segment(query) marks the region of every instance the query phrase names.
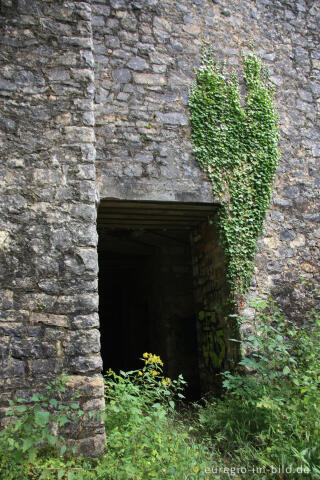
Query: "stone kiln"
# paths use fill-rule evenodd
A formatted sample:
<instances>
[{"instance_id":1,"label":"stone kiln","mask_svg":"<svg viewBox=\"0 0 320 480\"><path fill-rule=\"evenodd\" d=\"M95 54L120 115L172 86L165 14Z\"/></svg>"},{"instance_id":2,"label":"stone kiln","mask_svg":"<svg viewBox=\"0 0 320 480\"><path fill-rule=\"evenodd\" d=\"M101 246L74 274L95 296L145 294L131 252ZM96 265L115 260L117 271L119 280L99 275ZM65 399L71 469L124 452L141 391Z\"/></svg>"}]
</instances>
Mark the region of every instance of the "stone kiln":
<instances>
[{"instance_id":1,"label":"stone kiln","mask_svg":"<svg viewBox=\"0 0 320 480\"><path fill-rule=\"evenodd\" d=\"M294 319L313 304L300 286L301 276L316 282L319 278L319 132L316 122L320 94L318 32L319 2L308 0L244 0L236 3L231 0L130 1L120 0L1 0L0 100L1 152L0 176L1 196L0 238L1 298L0 340L1 384L0 406L3 417L10 398L25 398L26 404L48 379L63 372L69 375L71 391L78 392L86 421L66 432L84 454L100 454L104 443L103 425L88 414L103 407L102 355L106 363L115 361L114 367L130 367L144 348L163 354L171 375L181 371L189 378L192 394L215 386L213 373L238 357L227 341L233 327L224 323L223 304L228 292L224 274L223 254L210 221L219 203L212 197L210 185L193 157L188 122L188 90L194 78L193 68L199 64L202 39L210 42L218 59L236 67L251 38L269 68L271 80L277 88L276 99L280 117L282 159L278 171L273 199L259 246L250 296L270 293ZM100 318L103 345L100 351L98 283L98 255L100 266ZM253 312L246 302L243 313L247 319L242 332L249 328Z\"/></svg>"}]
</instances>

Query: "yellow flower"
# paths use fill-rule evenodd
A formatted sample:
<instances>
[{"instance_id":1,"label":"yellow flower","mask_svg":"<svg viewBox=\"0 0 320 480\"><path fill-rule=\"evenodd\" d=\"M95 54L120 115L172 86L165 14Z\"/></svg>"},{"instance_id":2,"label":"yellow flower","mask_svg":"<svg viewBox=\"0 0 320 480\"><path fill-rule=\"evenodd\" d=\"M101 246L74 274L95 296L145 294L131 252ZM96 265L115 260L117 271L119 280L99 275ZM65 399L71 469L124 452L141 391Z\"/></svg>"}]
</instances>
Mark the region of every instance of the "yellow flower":
<instances>
[{"instance_id":1,"label":"yellow flower","mask_svg":"<svg viewBox=\"0 0 320 480\"><path fill-rule=\"evenodd\" d=\"M171 386L172 381L171 380L171 379L167 377L168 378L164 378L162 381L162 384L165 386Z\"/></svg>"},{"instance_id":2,"label":"yellow flower","mask_svg":"<svg viewBox=\"0 0 320 480\"><path fill-rule=\"evenodd\" d=\"M155 376L158 375L160 375L158 374L160 373L155 370L150 370L150 373Z\"/></svg>"},{"instance_id":3,"label":"yellow flower","mask_svg":"<svg viewBox=\"0 0 320 480\"><path fill-rule=\"evenodd\" d=\"M148 357L145 357L146 359L145 363L147 364L149 363L154 364L158 364L162 366L163 366L163 363L160 357L156 355L152 354L149 354Z\"/></svg>"},{"instance_id":4,"label":"yellow flower","mask_svg":"<svg viewBox=\"0 0 320 480\"><path fill-rule=\"evenodd\" d=\"M145 352L144 354L143 352L143 357L146 365L150 364L163 366L163 363L160 357L160 356L153 354Z\"/></svg>"},{"instance_id":5,"label":"yellow flower","mask_svg":"<svg viewBox=\"0 0 320 480\"><path fill-rule=\"evenodd\" d=\"M143 375L142 371L139 371L138 373L141 377Z\"/></svg>"}]
</instances>

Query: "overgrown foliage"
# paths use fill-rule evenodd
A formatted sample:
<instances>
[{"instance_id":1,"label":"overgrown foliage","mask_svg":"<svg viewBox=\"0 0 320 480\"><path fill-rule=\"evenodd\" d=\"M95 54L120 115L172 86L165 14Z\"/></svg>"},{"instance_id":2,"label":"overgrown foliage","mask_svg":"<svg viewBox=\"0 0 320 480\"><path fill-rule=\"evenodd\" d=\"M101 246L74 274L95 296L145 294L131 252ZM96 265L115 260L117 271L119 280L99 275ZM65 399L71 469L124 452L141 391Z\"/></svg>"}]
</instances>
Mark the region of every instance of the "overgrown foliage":
<instances>
[{"instance_id":1,"label":"overgrown foliage","mask_svg":"<svg viewBox=\"0 0 320 480\"><path fill-rule=\"evenodd\" d=\"M224 457L229 458L233 465L242 465L248 472L246 478L259 480L278 478L287 479L320 478L320 317L314 310L301 328L289 321L273 303L258 302L255 306L260 312L255 328L255 333L249 336L245 346L252 352L251 356L242 360L239 365L244 369L241 373L233 374L227 371L223 373L225 393L223 398L209 401L198 410L202 433L210 436L211 441ZM265 313L266 307L270 313Z\"/></svg>"},{"instance_id":2,"label":"overgrown foliage","mask_svg":"<svg viewBox=\"0 0 320 480\"><path fill-rule=\"evenodd\" d=\"M28 465L36 462L38 455L49 449L52 455L53 451L58 455L64 455L67 450L66 442L56 434L59 428L68 423L77 421L83 414L75 400L66 403L62 402L62 396L66 391L66 377L62 376L47 384L42 394L34 394L30 399L29 406L24 398L18 398L15 404L11 399L9 403L11 408L7 411L8 424L0 433L0 477L9 480L20 480L29 479L28 470ZM71 448L70 453L75 453ZM42 475L43 479L48 478Z\"/></svg>"},{"instance_id":3,"label":"overgrown foliage","mask_svg":"<svg viewBox=\"0 0 320 480\"><path fill-rule=\"evenodd\" d=\"M206 171L211 182L214 196L220 198L222 205L218 214L218 226L227 261L227 273L233 295L243 294L250 284L257 239L262 230L264 217L269 204L273 182L279 156L277 145L278 140L277 116L273 103L273 92L267 80L264 67L260 60L253 54L244 57L244 81L246 93L243 100L240 91L239 82L235 72L228 78L218 64L215 64L211 52L207 49L203 49L202 64L196 73L196 81L191 90L189 102L191 114L192 140L196 156L201 168Z\"/></svg>"},{"instance_id":4,"label":"overgrown foliage","mask_svg":"<svg viewBox=\"0 0 320 480\"><path fill-rule=\"evenodd\" d=\"M175 412L175 402L184 397L181 392L185 383L181 375L176 381L162 376L162 361L158 356L145 353L144 358L145 365L140 371L122 372L118 375L111 371L106 380L106 392L107 404L105 420L106 429L108 460L105 464L105 472L110 479L119 480L133 479L138 480L152 479L175 480L191 473L196 474L204 469L209 456L206 447L201 442L195 443Z\"/></svg>"},{"instance_id":5,"label":"overgrown foliage","mask_svg":"<svg viewBox=\"0 0 320 480\"><path fill-rule=\"evenodd\" d=\"M145 352L142 358L144 365L140 370L116 373L110 370L106 373L105 382L106 410L103 414L107 437L106 454L98 459L88 459L70 456L65 450L38 450L39 440L54 446L64 444L63 438L52 440L48 422L51 417L47 411L58 394L52 390L52 385L47 386L49 397L33 398L32 412L42 412L38 421L39 414L29 420L19 417L2 434L0 446L1 450L0 477L7 480L26 480L30 478L41 480L136 480L156 479L171 480L190 478L197 478L205 468L211 456L204 442L194 440L191 433L194 429L191 425L185 426L175 409L176 403L184 398L182 391L185 384L181 374L176 381L162 375L163 364L159 356ZM61 424L67 421L64 410L59 402L56 421ZM6 443L13 445L16 456L7 460ZM24 455L25 444L32 450L32 455ZM58 384L58 392L62 388ZM23 409L22 415L28 411ZM34 432L29 426L35 427ZM28 429L23 426L27 423Z\"/></svg>"},{"instance_id":6,"label":"overgrown foliage","mask_svg":"<svg viewBox=\"0 0 320 480\"><path fill-rule=\"evenodd\" d=\"M184 382L181 376L175 381L163 376L161 359L157 355L145 353L143 357L144 366L139 370L128 372L107 372L105 385L106 407L104 414L107 438L106 453L100 459L88 459L73 456L62 450L37 451L39 440L56 445L63 445L63 439L52 440L48 428L47 415L35 413L56 406L52 400L57 399L56 390L48 389L48 397L35 399L32 416L28 423L34 425L34 432L22 422L24 410L1 435L0 478L11 480L32 478L38 480L144 480L148 479L179 480L220 480L245 478L249 480L297 480L303 478L320 479L320 315L313 311L306 319L303 326L299 328L288 320L273 303L260 302L255 306L259 313L254 331L246 341L246 347L252 354L241 361L239 373L223 372L224 397L207 399L187 411L176 409L177 403L182 399ZM63 406L55 420L64 424L68 417Z\"/></svg>"}]
</instances>

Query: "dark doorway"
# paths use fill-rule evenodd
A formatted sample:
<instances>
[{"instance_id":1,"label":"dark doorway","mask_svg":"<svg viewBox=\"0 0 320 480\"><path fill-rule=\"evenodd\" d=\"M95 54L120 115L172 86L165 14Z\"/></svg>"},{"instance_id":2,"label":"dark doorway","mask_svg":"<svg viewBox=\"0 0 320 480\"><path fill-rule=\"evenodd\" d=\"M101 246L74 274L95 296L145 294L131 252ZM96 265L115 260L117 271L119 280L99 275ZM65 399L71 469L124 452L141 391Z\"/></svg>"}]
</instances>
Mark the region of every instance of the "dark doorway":
<instances>
[{"instance_id":1,"label":"dark doorway","mask_svg":"<svg viewBox=\"0 0 320 480\"><path fill-rule=\"evenodd\" d=\"M165 365L165 375L175 379L181 372L188 383L187 395L191 399L198 399L200 394L199 350L197 328L198 307L194 295L194 267L192 259L190 235L198 225L204 222L208 223L208 217L214 213L213 206L203 206L154 202L126 202L114 201L103 201L98 212L99 254L99 307L101 338L101 352L104 370L111 368L116 371L137 369L142 366L141 357L144 352L155 353L161 357Z\"/></svg>"},{"instance_id":2,"label":"dark doorway","mask_svg":"<svg viewBox=\"0 0 320 480\"><path fill-rule=\"evenodd\" d=\"M102 343L101 350L104 370L111 368L116 371L123 370L125 371L141 367L140 358L143 352L150 350L149 334L148 330L149 324L148 320L150 309L149 295L150 269L150 257L146 255L130 255L125 251L121 254L99 249L99 311L100 315ZM117 238L113 236L115 243Z\"/></svg>"}]
</instances>

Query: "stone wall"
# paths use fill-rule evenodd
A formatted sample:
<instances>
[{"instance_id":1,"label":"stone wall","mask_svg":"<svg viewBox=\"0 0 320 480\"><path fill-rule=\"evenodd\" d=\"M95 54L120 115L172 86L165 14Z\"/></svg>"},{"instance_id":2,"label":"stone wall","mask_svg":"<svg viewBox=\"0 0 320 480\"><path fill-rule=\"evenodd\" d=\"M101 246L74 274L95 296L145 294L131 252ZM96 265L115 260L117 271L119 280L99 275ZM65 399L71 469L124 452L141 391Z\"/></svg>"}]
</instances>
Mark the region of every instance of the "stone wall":
<instances>
[{"instance_id":1,"label":"stone wall","mask_svg":"<svg viewBox=\"0 0 320 480\"><path fill-rule=\"evenodd\" d=\"M40 391L42 385L63 371L70 376L71 391L80 394L80 403L85 411L96 410L103 405L103 387L99 349L97 278L95 183L95 164L93 98L94 90L91 27L91 8L89 2L25 1L11 2L7 0L1 4L1 74L0 79L1 139L1 206L0 229L1 295L0 351L1 371L1 414L7 407L9 398L24 398L27 404L33 393ZM69 427L69 437L77 440L82 452L100 452L104 442L104 433L102 425L86 419L81 432Z\"/></svg>"},{"instance_id":2,"label":"stone wall","mask_svg":"<svg viewBox=\"0 0 320 480\"><path fill-rule=\"evenodd\" d=\"M182 2L166 2L150 1L130 2L120 1L102 2L93 3L93 29L95 60L95 80L96 84L95 111L97 146L97 183L101 197L112 197L128 199L191 201L212 201L211 186L200 170L192 154L187 104L189 86L193 78L192 68L199 60L201 37L199 28L197 35L186 33L183 10L192 8L192 1L184 7Z\"/></svg>"},{"instance_id":3,"label":"stone wall","mask_svg":"<svg viewBox=\"0 0 320 480\"><path fill-rule=\"evenodd\" d=\"M278 170L272 202L266 221L265 231L260 240L251 295L270 293L295 319L312 304L312 299L300 285L302 275L314 282L319 281L319 131L316 122L320 94L318 32L319 2L308 0L287 1L283 0L181 0L174 2L167 0L74 0L1 0L0 97L1 154L0 177L1 195L0 240L1 290L0 356L1 360L1 412L5 411L10 397L30 398L43 382L63 371L70 375L73 388L78 386L84 410L95 410L103 404L99 334L97 284L96 186L102 198L212 202L211 186L195 161L190 140L188 91L194 78L193 68L199 65L202 39L212 44L216 58L238 69L242 50L247 51L251 40L269 68L271 81L277 89L276 100L279 109L282 157ZM82 438L79 444L86 453L101 451L104 438L102 426L91 421L80 432L70 431L70 438ZM254 312L245 306L244 312L249 321Z\"/></svg>"},{"instance_id":4,"label":"stone wall","mask_svg":"<svg viewBox=\"0 0 320 480\"><path fill-rule=\"evenodd\" d=\"M239 332L237 327L228 315L234 313L228 301L230 292L226 280L226 268L223 250L219 244L217 230L215 225L202 224L192 232L191 237L193 268L194 294L197 316L196 322L200 380L202 393L212 391L219 394L221 390L221 371L232 369L239 360L239 344L229 340L239 338Z\"/></svg>"},{"instance_id":5,"label":"stone wall","mask_svg":"<svg viewBox=\"0 0 320 480\"><path fill-rule=\"evenodd\" d=\"M320 62L318 43L319 2L310 0L297 0L293 2L282 0L244 0L237 2L230 0L184 0L179 2L150 0L138 0L131 2L123 0L94 0L93 5L93 28L96 84L95 107L97 146L97 184L101 197L187 201L212 201L210 186L196 163L192 150L188 120L188 91L195 77L193 69L199 65L202 40L209 41L217 60L226 62L228 70L239 67L242 52L248 52L252 41L268 68L271 81L276 89L276 102L279 112L282 156L277 174L271 208L267 217L265 231L260 240L251 295L262 295L268 291L295 318L312 300L300 284L302 276L317 283L320 238L318 193L319 185L319 130L316 123L320 92L319 74ZM249 307L243 311L249 317L254 313Z\"/></svg>"}]
</instances>

